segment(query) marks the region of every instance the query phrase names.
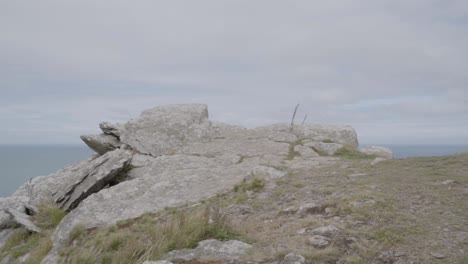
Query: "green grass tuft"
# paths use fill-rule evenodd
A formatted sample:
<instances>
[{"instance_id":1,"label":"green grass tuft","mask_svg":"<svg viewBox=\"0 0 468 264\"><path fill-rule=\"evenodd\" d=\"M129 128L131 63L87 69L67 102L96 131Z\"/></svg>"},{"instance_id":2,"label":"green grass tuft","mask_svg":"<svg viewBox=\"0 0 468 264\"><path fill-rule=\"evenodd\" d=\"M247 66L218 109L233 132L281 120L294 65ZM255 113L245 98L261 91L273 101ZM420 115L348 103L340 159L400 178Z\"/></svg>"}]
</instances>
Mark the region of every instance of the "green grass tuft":
<instances>
[{"instance_id":1,"label":"green grass tuft","mask_svg":"<svg viewBox=\"0 0 468 264\"><path fill-rule=\"evenodd\" d=\"M335 152L335 156L339 156L348 159L355 159L353 160L360 159L373 159L377 157L374 155L369 155L358 151L350 147L348 147L346 146L339 149Z\"/></svg>"}]
</instances>

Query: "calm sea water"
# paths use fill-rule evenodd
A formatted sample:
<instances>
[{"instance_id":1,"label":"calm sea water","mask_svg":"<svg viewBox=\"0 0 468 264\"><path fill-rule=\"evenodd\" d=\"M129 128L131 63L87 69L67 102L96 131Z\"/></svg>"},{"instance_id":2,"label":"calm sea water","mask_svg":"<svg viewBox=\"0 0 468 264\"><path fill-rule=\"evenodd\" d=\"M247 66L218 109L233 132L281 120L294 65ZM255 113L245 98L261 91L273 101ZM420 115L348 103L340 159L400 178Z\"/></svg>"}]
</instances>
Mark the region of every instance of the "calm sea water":
<instances>
[{"instance_id":1,"label":"calm sea water","mask_svg":"<svg viewBox=\"0 0 468 264\"><path fill-rule=\"evenodd\" d=\"M32 177L50 174L66 166L88 158L94 153L88 147L84 146L26 146L0 145L0 197L4 197L10 195L21 185ZM435 146L421 145L417 146L399 145L384 145L380 145L392 149L396 158L419 156L441 156L464 152L468 152L468 145L462 146Z\"/></svg>"},{"instance_id":2,"label":"calm sea water","mask_svg":"<svg viewBox=\"0 0 468 264\"><path fill-rule=\"evenodd\" d=\"M23 145L0 145L0 197L4 197L10 195L20 186L34 176L41 176L50 174L66 166L91 157L93 153L87 146L67 146L59 145L49 146L39 145L35 146Z\"/></svg>"}]
</instances>

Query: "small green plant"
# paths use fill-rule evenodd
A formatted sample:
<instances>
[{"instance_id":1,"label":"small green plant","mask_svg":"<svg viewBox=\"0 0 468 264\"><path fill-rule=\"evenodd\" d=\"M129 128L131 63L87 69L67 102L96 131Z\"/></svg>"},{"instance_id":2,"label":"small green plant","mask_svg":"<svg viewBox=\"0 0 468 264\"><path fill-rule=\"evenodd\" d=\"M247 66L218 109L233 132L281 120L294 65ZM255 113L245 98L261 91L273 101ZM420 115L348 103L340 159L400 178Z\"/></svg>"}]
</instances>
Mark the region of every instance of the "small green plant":
<instances>
[{"instance_id":1,"label":"small green plant","mask_svg":"<svg viewBox=\"0 0 468 264\"><path fill-rule=\"evenodd\" d=\"M258 178L254 177L251 182L243 181L240 183L234 186L233 191L235 192L239 192L252 191L256 192L262 189L265 185L265 180Z\"/></svg>"},{"instance_id":2,"label":"small green plant","mask_svg":"<svg viewBox=\"0 0 468 264\"><path fill-rule=\"evenodd\" d=\"M360 152L350 147L345 146L339 149L335 152L335 156L339 156L348 159L373 159L377 157L375 155L371 155Z\"/></svg>"},{"instance_id":3,"label":"small green plant","mask_svg":"<svg viewBox=\"0 0 468 264\"><path fill-rule=\"evenodd\" d=\"M335 142L329 139L325 139L321 141L323 142L321 143L333 143Z\"/></svg>"},{"instance_id":4,"label":"small green plant","mask_svg":"<svg viewBox=\"0 0 468 264\"><path fill-rule=\"evenodd\" d=\"M52 229L56 227L60 222L66 214L66 212L59 208L58 207L55 203L44 203L38 206L38 212L35 216L34 214L33 220L36 224L38 226L42 229Z\"/></svg>"},{"instance_id":5,"label":"small green plant","mask_svg":"<svg viewBox=\"0 0 468 264\"><path fill-rule=\"evenodd\" d=\"M301 144L303 140L301 139L299 139L291 143L290 144L288 152L287 160L291 160L295 158L296 156L300 156L300 153L294 150L295 146L299 145Z\"/></svg>"}]
</instances>

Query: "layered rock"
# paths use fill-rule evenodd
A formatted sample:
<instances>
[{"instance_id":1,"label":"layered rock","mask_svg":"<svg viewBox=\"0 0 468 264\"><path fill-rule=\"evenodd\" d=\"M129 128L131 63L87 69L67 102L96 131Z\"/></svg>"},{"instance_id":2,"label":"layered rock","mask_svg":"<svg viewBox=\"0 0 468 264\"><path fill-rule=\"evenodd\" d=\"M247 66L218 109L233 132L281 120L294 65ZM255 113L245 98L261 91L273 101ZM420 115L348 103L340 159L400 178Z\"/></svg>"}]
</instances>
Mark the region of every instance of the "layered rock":
<instances>
[{"instance_id":1,"label":"layered rock","mask_svg":"<svg viewBox=\"0 0 468 264\"><path fill-rule=\"evenodd\" d=\"M99 135L83 135L79 137L90 147L90 148L96 152L101 155L118 148L122 145L121 144L118 138L112 135L105 134L101 134Z\"/></svg>"},{"instance_id":2,"label":"layered rock","mask_svg":"<svg viewBox=\"0 0 468 264\"><path fill-rule=\"evenodd\" d=\"M79 173L75 174L75 182L63 190L59 190L54 196L57 197L56 202L63 210L69 211L73 209L82 201L92 194L99 191L111 182L114 178L127 171L129 167L132 155L129 151L121 150L117 150L107 153L94 160L85 168Z\"/></svg>"},{"instance_id":3,"label":"layered rock","mask_svg":"<svg viewBox=\"0 0 468 264\"><path fill-rule=\"evenodd\" d=\"M358 143L355 131L349 126L314 124L307 124L296 126L291 130L289 124L278 124L250 129L218 123L212 124L208 119L207 105L173 105L156 107L143 112L140 117L123 124L100 123L103 134L97 135L85 135L81 137L89 147L97 152L99 156L66 168L47 177L37 177L21 187L13 196L4 201L0 200L0 209L11 208L25 213L28 203L36 204L43 200L54 199L60 207L70 212L59 224L52 236L53 248L42 263L56 264L58 260L58 252L74 226L79 224L87 228L113 224L118 221L137 217L145 213L158 211L169 206L177 206L207 198L232 189L234 185L245 179L256 177L271 180L283 177L287 173L277 169L283 167L298 168L323 164L338 159L334 157L320 157L319 154L333 155L338 147L345 146L356 149ZM8 226L12 222L11 215L3 215L0 210L0 225ZM296 158L291 159L291 150L300 153Z\"/></svg>"},{"instance_id":4,"label":"layered rock","mask_svg":"<svg viewBox=\"0 0 468 264\"><path fill-rule=\"evenodd\" d=\"M386 159L392 159L393 157L393 152L389 149L384 147L378 146L369 146L360 149L360 152L370 155L374 155L377 157L383 158Z\"/></svg>"}]
</instances>

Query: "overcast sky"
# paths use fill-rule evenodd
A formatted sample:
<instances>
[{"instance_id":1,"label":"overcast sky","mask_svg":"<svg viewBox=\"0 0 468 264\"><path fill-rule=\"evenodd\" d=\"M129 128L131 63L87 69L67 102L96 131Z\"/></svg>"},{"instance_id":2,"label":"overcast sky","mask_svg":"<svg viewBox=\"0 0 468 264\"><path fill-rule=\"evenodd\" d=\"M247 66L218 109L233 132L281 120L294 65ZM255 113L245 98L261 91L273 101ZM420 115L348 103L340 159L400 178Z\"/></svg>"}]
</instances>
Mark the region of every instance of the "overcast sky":
<instances>
[{"instance_id":1,"label":"overcast sky","mask_svg":"<svg viewBox=\"0 0 468 264\"><path fill-rule=\"evenodd\" d=\"M208 103L211 119L250 127L278 122L288 122L296 104L301 104L298 114L299 123L306 113L310 122L324 122L350 124L356 129L361 143L414 144L468 144L468 0L398 0L276 1L272 0L122 1L113 0L41 1L0 1L0 144L42 144L55 143L80 144L79 134L98 132L98 123L102 121L122 122L138 116L143 109L162 104L183 103Z\"/></svg>"}]
</instances>

